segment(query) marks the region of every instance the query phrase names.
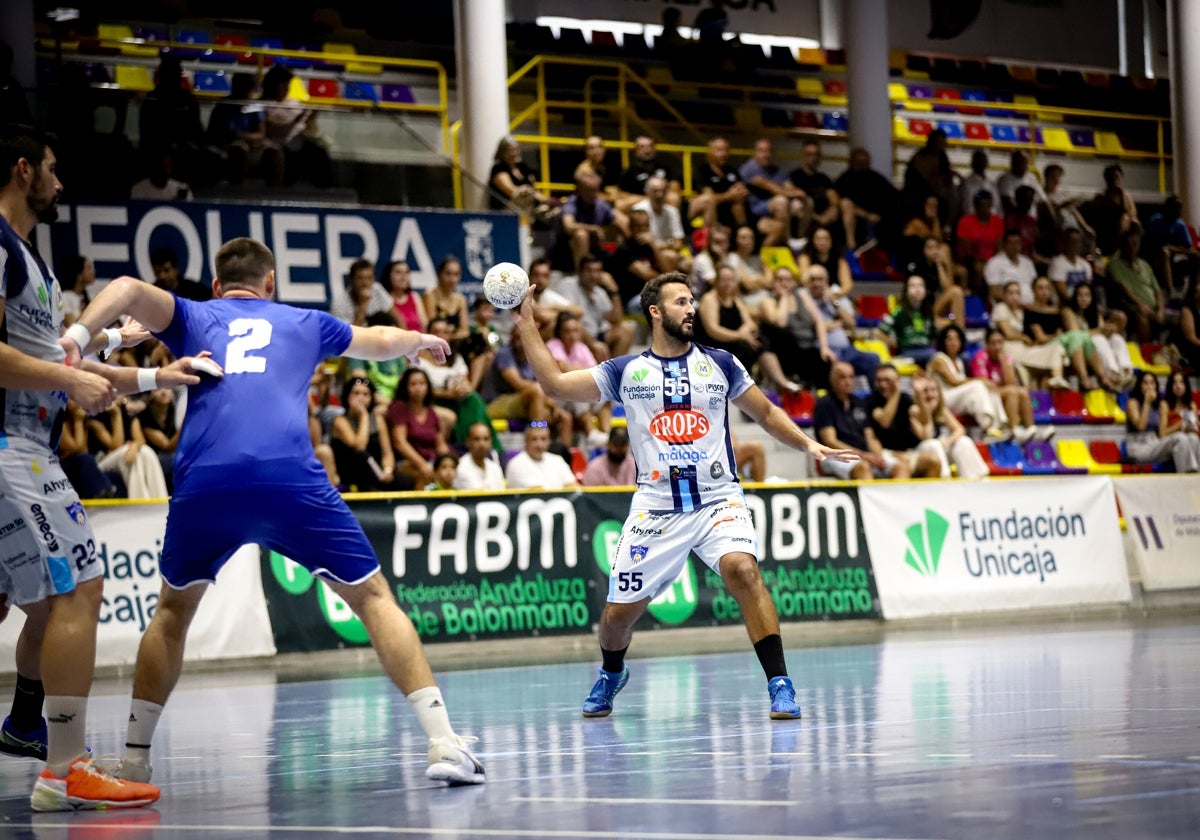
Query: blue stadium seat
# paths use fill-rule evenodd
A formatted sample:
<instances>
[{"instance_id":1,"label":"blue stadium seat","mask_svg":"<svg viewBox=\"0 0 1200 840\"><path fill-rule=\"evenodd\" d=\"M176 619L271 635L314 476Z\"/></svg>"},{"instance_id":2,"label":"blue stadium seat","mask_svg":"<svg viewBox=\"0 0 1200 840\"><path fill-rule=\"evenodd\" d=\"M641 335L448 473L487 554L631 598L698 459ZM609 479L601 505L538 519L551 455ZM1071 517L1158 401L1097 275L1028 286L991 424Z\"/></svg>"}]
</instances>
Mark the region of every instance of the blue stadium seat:
<instances>
[{"instance_id":1,"label":"blue stadium seat","mask_svg":"<svg viewBox=\"0 0 1200 840\"><path fill-rule=\"evenodd\" d=\"M838 112L831 112L823 115L823 128L830 131L845 132L848 127L848 120L845 114Z\"/></svg>"},{"instance_id":2,"label":"blue stadium seat","mask_svg":"<svg viewBox=\"0 0 1200 840\"><path fill-rule=\"evenodd\" d=\"M948 140L961 140L965 139L965 132L962 124L957 122L947 121L938 121L938 128L944 131Z\"/></svg>"},{"instance_id":3,"label":"blue stadium seat","mask_svg":"<svg viewBox=\"0 0 1200 840\"><path fill-rule=\"evenodd\" d=\"M968 328L986 328L989 323L989 318L985 302L979 297L973 294L969 294L964 297L966 324Z\"/></svg>"},{"instance_id":4,"label":"blue stadium seat","mask_svg":"<svg viewBox=\"0 0 1200 840\"><path fill-rule=\"evenodd\" d=\"M231 81L224 71L197 70L194 76L193 84L194 90L198 93L217 95L227 95L231 93Z\"/></svg>"},{"instance_id":5,"label":"blue stadium seat","mask_svg":"<svg viewBox=\"0 0 1200 840\"><path fill-rule=\"evenodd\" d=\"M992 139L997 142L1010 143L1014 143L1018 142L1016 127L1012 125L995 124L991 128Z\"/></svg>"},{"instance_id":6,"label":"blue stadium seat","mask_svg":"<svg viewBox=\"0 0 1200 840\"><path fill-rule=\"evenodd\" d=\"M1024 473L1028 470L1021 447L1012 441L989 444L992 458L996 465L1004 469L1013 470L1019 470Z\"/></svg>"},{"instance_id":7,"label":"blue stadium seat","mask_svg":"<svg viewBox=\"0 0 1200 840\"><path fill-rule=\"evenodd\" d=\"M343 98L354 101L361 101L375 103L379 102L379 96L375 86L369 83L363 82L346 81L344 84L343 94Z\"/></svg>"}]
</instances>

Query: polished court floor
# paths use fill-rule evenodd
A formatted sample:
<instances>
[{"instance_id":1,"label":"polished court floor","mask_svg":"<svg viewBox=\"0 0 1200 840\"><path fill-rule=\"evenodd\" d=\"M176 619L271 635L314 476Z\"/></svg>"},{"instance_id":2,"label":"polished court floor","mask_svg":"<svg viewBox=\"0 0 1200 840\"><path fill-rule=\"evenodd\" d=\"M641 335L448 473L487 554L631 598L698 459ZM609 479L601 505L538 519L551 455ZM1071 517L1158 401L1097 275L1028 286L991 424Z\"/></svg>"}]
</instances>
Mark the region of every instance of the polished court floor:
<instances>
[{"instance_id":1,"label":"polished court floor","mask_svg":"<svg viewBox=\"0 0 1200 840\"><path fill-rule=\"evenodd\" d=\"M447 789L424 780L424 743L405 702L378 676L286 682L269 673L188 679L171 701L154 748L155 779L164 791L158 806L141 811L32 815L27 802L37 763L0 756L0 837L48 840L373 836L451 838L654 838L658 840L731 840L735 838L1094 838L1194 838L1200 836L1200 623L1016 626L951 632L889 631L870 643L792 648L788 659L806 714L802 722L768 720L765 685L752 652L631 659L631 679L610 719L582 720L577 709L593 679L594 665L577 663L453 671L440 680L459 731L474 733L490 779L484 787ZM123 740L128 696L110 692L93 698L89 723L96 752L117 753Z\"/></svg>"}]
</instances>

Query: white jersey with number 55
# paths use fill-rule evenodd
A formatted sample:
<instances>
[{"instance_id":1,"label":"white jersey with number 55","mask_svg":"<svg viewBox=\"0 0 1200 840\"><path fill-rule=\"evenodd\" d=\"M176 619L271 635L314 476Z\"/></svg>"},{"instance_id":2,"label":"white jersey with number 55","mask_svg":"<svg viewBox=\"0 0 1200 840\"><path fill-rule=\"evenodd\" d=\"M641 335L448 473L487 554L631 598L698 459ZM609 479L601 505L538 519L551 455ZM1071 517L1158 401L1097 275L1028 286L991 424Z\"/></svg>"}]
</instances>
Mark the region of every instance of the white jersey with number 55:
<instances>
[{"instance_id":1,"label":"white jersey with number 55","mask_svg":"<svg viewBox=\"0 0 1200 840\"><path fill-rule=\"evenodd\" d=\"M743 365L729 352L693 344L687 353L675 358L662 358L649 351L606 361L591 370L603 398L624 405L631 448L637 467L637 489L633 502L634 510L688 512L718 501L742 497L728 424L729 403L754 385Z\"/></svg>"}]
</instances>

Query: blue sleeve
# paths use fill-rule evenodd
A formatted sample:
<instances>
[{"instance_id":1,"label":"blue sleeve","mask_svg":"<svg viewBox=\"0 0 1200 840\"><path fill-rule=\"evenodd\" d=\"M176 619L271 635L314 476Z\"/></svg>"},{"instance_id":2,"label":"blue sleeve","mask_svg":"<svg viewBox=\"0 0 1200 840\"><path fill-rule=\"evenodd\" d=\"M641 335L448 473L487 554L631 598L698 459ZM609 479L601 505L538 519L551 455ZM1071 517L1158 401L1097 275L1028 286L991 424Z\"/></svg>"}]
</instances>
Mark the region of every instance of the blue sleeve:
<instances>
[{"instance_id":1,"label":"blue sleeve","mask_svg":"<svg viewBox=\"0 0 1200 840\"><path fill-rule=\"evenodd\" d=\"M615 221L615 213L611 205L602 199L597 199L597 224L602 225L608 225Z\"/></svg>"},{"instance_id":2,"label":"blue sleeve","mask_svg":"<svg viewBox=\"0 0 1200 840\"><path fill-rule=\"evenodd\" d=\"M613 359L607 360L591 369L592 374L601 393L601 400L610 400L621 405L620 385L625 367L636 357L630 354Z\"/></svg>"},{"instance_id":3,"label":"blue sleeve","mask_svg":"<svg viewBox=\"0 0 1200 840\"><path fill-rule=\"evenodd\" d=\"M188 354L184 347L184 341L195 314L194 308L198 305L194 302L175 296L175 305L172 320L168 326L159 332L155 333L155 337L162 341L177 359Z\"/></svg>"},{"instance_id":4,"label":"blue sleeve","mask_svg":"<svg viewBox=\"0 0 1200 840\"><path fill-rule=\"evenodd\" d=\"M350 345L353 335L351 326L326 312L314 310L314 314L318 317L320 330L321 352L322 357L338 356L343 355Z\"/></svg>"},{"instance_id":5,"label":"blue sleeve","mask_svg":"<svg viewBox=\"0 0 1200 840\"><path fill-rule=\"evenodd\" d=\"M728 397L731 401L741 396L755 384L750 376L740 361L728 351L712 348L704 348L712 357L726 378L728 385Z\"/></svg>"}]
</instances>

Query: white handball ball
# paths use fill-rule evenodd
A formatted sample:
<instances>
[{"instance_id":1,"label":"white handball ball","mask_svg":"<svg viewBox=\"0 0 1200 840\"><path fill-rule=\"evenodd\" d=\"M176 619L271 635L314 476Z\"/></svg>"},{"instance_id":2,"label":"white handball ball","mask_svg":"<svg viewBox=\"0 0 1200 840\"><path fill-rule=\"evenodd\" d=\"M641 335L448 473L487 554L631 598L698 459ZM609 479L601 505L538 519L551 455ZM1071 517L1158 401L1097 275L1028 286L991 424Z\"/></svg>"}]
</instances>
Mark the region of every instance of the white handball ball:
<instances>
[{"instance_id":1,"label":"white handball ball","mask_svg":"<svg viewBox=\"0 0 1200 840\"><path fill-rule=\"evenodd\" d=\"M527 273L521 266L512 263L504 262L491 267L486 274L483 281L484 296L497 308L508 310L520 305L529 287L529 279Z\"/></svg>"}]
</instances>

